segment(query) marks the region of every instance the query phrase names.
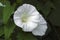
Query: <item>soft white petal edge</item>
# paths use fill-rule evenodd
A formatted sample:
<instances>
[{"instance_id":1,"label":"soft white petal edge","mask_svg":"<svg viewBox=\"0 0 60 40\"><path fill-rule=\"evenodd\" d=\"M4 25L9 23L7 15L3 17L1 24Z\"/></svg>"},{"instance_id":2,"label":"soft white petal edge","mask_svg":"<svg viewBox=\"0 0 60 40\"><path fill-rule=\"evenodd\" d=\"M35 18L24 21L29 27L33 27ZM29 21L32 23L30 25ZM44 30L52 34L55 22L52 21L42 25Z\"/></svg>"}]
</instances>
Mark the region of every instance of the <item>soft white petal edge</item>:
<instances>
[{"instance_id":1,"label":"soft white petal edge","mask_svg":"<svg viewBox=\"0 0 60 40\"><path fill-rule=\"evenodd\" d=\"M39 17L40 21L39 24L47 24L47 23L43 16L40 14L40 19Z\"/></svg>"},{"instance_id":2,"label":"soft white petal edge","mask_svg":"<svg viewBox=\"0 0 60 40\"><path fill-rule=\"evenodd\" d=\"M47 29L47 24L42 24L40 25L35 29L32 31L33 35L37 36L41 36L45 35L45 33Z\"/></svg>"},{"instance_id":3,"label":"soft white petal edge","mask_svg":"<svg viewBox=\"0 0 60 40\"><path fill-rule=\"evenodd\" d=\"M28 22L27 24L26 22L23 28L22 27L23 31L28 32L32 32L32 30L36 28L38 24L33 22Z\"/></svg>"},{"instance_id":4,"label":"soft white petal edge","mask_svg":"<svg viewBox=\"0 0 60 40\"><path fill-rule=\"evenodd\" d=\"M20 18L21 16L24 12L28 12L28 14L30 14L31 16L32 12L38 11L36 9L33 5L30 5L30 4L23 4L23 5L18 7L17 10L14 12L13 19L14 19L15 24L17 25L18 27L24 28L22 26L25 25L22 22ZM30 13L31 13L31 14ZM33 15L34 15L34 14Z\"/></svg>"},{"instance_id":5,"label":"soft white petal edge","mask_svg":"<svg viewBox=\"0 0 60 40\"><path fill-rule=\"evenodd\" d=\"M5 5L3 5L0 1L0 6L5 7Z\"/></svg>"}]
</instances>

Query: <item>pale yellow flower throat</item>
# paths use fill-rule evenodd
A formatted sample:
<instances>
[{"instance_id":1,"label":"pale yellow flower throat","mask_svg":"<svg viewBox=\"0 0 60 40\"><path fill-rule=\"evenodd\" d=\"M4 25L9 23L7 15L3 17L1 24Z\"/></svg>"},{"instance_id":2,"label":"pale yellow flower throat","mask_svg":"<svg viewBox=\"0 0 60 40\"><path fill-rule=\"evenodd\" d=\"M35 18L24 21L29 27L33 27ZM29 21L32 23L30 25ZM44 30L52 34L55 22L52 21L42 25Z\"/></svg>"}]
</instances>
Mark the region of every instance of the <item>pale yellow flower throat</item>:
<instances>
[{"instance_id":1,"label":"pale yellow flower throat","mask_svg":"<svg viewBox=\"0 0 60 40\"><path fill-rule=\"evenodd\" d=\"M28 14L24 13L21 18L22 20L22 22L27 22L28 18Z\"/></svg>"}]
</instances>

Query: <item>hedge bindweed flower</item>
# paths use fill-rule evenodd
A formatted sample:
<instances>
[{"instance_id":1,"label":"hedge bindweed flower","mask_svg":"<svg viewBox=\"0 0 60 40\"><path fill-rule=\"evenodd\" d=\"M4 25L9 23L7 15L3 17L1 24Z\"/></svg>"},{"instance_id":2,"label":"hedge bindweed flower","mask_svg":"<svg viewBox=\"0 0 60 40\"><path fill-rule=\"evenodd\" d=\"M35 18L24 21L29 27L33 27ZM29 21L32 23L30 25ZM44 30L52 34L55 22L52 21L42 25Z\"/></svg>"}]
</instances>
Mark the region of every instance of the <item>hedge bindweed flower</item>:
<instances>
[{"instance_id":1,"label":"hedge bindweed flower","mask_svg":"<svg viewBox=\"0 0 60 40\"><path fill-rule=\"evenodd\" d=\"M44 18L43 17L37 10L33 5L28 4L24 4L18 8L15 12L13 17L14 19L15 24L19 27L21 27L23 31L28 32L32 32L34 34L32 35L39 36L43 36L45 33L47 29L47 24Z\"/></svg>"},{"instance_id":2,"label":"hedge bindweed flower","mask_svg":"<svg viewBox=\"0 0 60 40\"><path fill-rule=\"evenodd\" d=\"M5 7L5 5L3 5L0 1L0 6Z\"/></svg>"}]
</instances>

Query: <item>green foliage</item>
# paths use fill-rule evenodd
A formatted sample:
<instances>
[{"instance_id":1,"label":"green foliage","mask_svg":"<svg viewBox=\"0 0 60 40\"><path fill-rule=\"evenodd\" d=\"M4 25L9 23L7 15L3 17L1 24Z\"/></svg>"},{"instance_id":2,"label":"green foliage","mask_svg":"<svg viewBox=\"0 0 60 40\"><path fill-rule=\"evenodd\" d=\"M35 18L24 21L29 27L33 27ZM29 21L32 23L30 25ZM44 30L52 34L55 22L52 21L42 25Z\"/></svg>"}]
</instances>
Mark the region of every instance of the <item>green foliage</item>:
<instances>
[{"instance_id":1,"label":"green foliage","mask_svg":"<svg viewBox=\"0 0 60 40\"><path fill-rule=\"evenodd\" d=\"M16 4L17 3L21 4L23 0L16 0Z\"/></svg>"},{"instance_id":2,"label":"green foliage","mask_svg":"<svg viewBox=\"0 0 60 40\"><path fill-rule=\"evenodd\" d=\"M1 37L4 33L4 29L2 28L4 28L2 24L3 24L2 19L3 21L2 17L2 13L3 7L0 7L0 35Z\"/></svg>"},{"instance_id":3,"label":"green foliage","mask_svg":"<svg viewBox=\"0 0 60 40\"><path fill-rule=\"evenodd\" d=\"M6 2L5 6L6 5L3 10L3 21L5 25L7 23L9 18L10 18L11 14L13 14L14 10L14 7L11 6L9 2Z\"/></svg>"},{"instance_id":4,"label":"green foliage","mask_svg":"<svg viewBox=\"0 0 60 40\"><path fill-rule=\"evenodd\" d=\"M0 2L2 2L3 3L7 1L8 0L0 0Z\"/></svg>"},{"instance_id":5,"label":"green foliage","mask_svg":"<svg viewBox=\"0 0 60 40\"><path fill-rule=\"evenodd\" d=\"M11 35L11 33L13 33L15 26L16 25L12 22L11 18L8 23L4 26L4 28L5 40L8 40Z\"/></svg>"},{"instance_id":6,"label":"green foliage","mask_svg":"<svg viewBox=\"0 0 60 40\"><path fill-rule=\"evenodd\" d=\"M47 2L43 5L40 5L40 9L44 15L46 17L47 17L51 10L51 8L55 8L52 2L49 1Z\"/></svg>"},{"instance_id":7,"label":"green foliage","mask_svg":"<svg viewBox=\"0 0 60 40\"><path fill-rule=\"evenodd\" d=\"M43 15L46 19L48 15L52 13L49 12L51 12L51 8L54 9L55 8L52 2L50 1L48 1L45 3L41 1L41 2L36 4L37 9L42 15L43 13Z\"/></svg>"},{"instance_id":8,"label":"green foliage","mask_svg":"<svg viewBox=\"0 0 60 40\"><path fill-rule=\"evenodd\" d=\"M13 13L15 9L14 10L15 6L14 8L15 4L14 4L12 7L8 1L5 3L5 7L3 9L3 17L4 29L5 39L8 40L11 35L11 34L14 30L15 26L13 22L12 23L11 19L9 19L10 17Z\"/></svg>"},{"instance_id":9,"label":"green foliage","mask_svg":"<svg viewBox=\"0 0 60 40\"><path fill-rule=\"evenodd\" d=\"M54 3L55 8L56 9L52 10L51 14L48 18L53 25L60 26L60 0L53 0L53 5Z\"/></svg>"},{"instance_id":10,"label":"green foliage","mask_svg":"<svg viewBox=\"0 0 60 40\"><path fill-rule=\"evenodd\" d=\"M0 35L1 37L4 33L4 27L2 26L0 26Z\"/></svg>"},{"instance_id":11,"label":"green foliage","mask_svg":"<svg viewBox=\"0 0 60 40\"><path fill-rule=\"evenodd\" d=\"M28 33L24 32L20 29L17 35L17 40L38 40L31 34L33 33Z\"/></svg>"}]
</instances>

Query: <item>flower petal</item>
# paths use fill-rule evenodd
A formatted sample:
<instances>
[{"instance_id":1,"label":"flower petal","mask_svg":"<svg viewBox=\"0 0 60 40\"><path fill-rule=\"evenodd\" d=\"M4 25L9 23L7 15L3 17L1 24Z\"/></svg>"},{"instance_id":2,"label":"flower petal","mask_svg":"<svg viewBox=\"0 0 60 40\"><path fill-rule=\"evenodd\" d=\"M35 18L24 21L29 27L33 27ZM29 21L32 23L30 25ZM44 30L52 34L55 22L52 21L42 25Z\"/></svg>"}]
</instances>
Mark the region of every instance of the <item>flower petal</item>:
<instances>
[{"instance_id":1,"label":"flower petal","mask_svg":"<svg viewBox=\"0 0 60 40\"><path fill-rule=\"evenodd\" d=\"M24 11L28 11L26 12L30 13L32 12L37 9L32 5L28 4L23 4L24 9L27 9Z\"/></svg>"},{"instance_id":2,"label":"flower petal","mask_svg":"<svg viewBox=\"0 0 60 40\"><path fill-rule=\"evenodd\" d=\"M31 13L36 11L36 8L32 5L28 4L24 4L18 8L18 12L20 9L24 9L22 11L26 12L25 13L31 14L33 14Z\"/></svg>"},{"instance_id":3,"label":"flower petal","mask_svg":"<svg viewBox=\"0 0 60 40\"><path fill-rule=\"evenodd\" d=\"M23 23L21 21L23 21L21 20L21 17L23 15L23 13L25 13L30 15L33 14L34 15L34 13L37 15L37 11L35 7L29 4L23 4L22 6L18 7L18 9L15 11L15 13L14 13L14 21L16 25L20 27L20 24ZM33 12L35 12L33 13ZM28 17L29 17L29 16ZM36 17L37 17L37 16Z\"/></svg>"},{"instance_id":4,"label":"flower petal","mask_svg":"<svg viewBox=\"0 0 60 40\"><path fill-rule=\"evenodd\" d=\"M33 22L28 22L26 23L25 23L23 27L23 31L28 32L30 32L37 27L38 24Z\"/></svg>"},{"instance_id":5,"label":"flower petal","mask_svg":"<svg viewBox=\"0 0 60 40\"><path fill-rule=\"evenodd\" d=\"M40 35L41 36L45 34L47 28L47 24L45 20L42 16L40 13L39 15L39 13L34 6L33 6L29 4L24 4L21 6L15 11L14 16L14 20L15 24L23 29L23 31L30 32L31 32L35 35ZM28 14L27 18L28 16L28 19L26 23L23 23L21 18L24 13ZM38 26L38 24L39 24L39 25Z\"/></svg>"},{"instance_id":6,"label":"flower petal","mask_svg":"<svg viewBox=\"0 0 60 40\"><path fill-rule=\"evenodd\" d=\"M17 18L15 18L14 21L16 25L22 28L23 24L22 25L21 19Z\"/></svg>"},{"instance_id":7,"label":"flower petal","mask_svg":"<svg viewBox=\"0 0 60 40\"><path fill-rule=\"evenodd\" d=\"M28 21L31 22L31 21L34 22L39 22L40 18L39 20L40 15L38 11L36 11L32 13L31 16L32 17L29 17Z\"/></svg>"},{"instance_id":8,"label":"flower petal","mask_svg":"<svg viewBox=\"0 0 60 40\"><path fill-rule=\"evenodd\" d=\"M41 36L45 35L45 33L47 29L47 24L43 24L41 25L40 25L35 29L32 31L33 35L37 36Z\"/></svg>"},{"instance_id":9,"label":"flower petal","mask_svg":"<svg viewBox=\"0 0 60 40\"><path fill-rule=\"evenodd\" d=\"M40 13L40 18L39 16L40 21L39 24L47 24L47 23L42 15Z\"/></svg>"},{"instance_id":10,"label":"flower petal","mask_svg":"<svg viewBox=\"0 0 60 40\"><path fill-rule=\"evenodd\" d=\"M23 26L22 22L21 17L23 13L23 9L22 6L18 8L14 13L13 17L15 24L19 27L23 28Z\"/></svg>"}]
</instances>

